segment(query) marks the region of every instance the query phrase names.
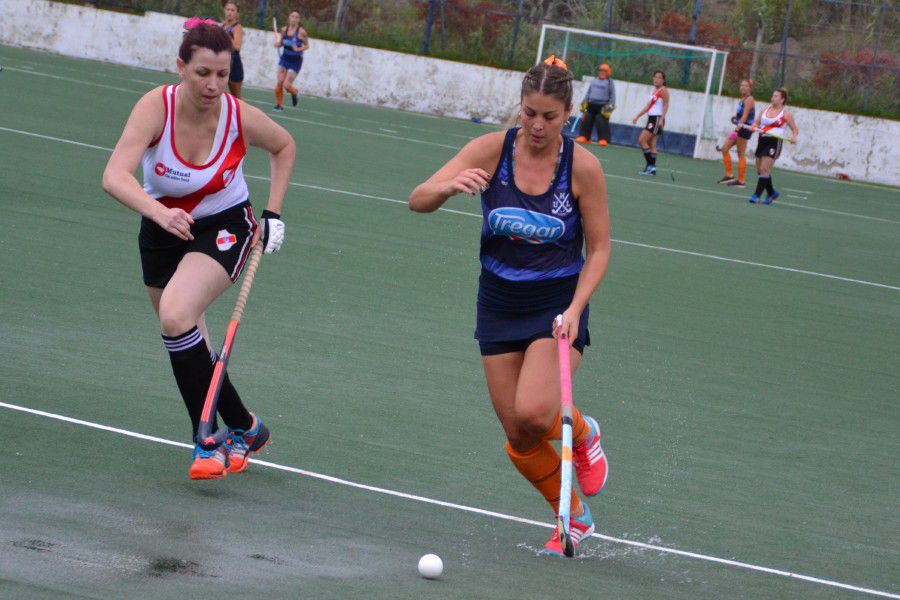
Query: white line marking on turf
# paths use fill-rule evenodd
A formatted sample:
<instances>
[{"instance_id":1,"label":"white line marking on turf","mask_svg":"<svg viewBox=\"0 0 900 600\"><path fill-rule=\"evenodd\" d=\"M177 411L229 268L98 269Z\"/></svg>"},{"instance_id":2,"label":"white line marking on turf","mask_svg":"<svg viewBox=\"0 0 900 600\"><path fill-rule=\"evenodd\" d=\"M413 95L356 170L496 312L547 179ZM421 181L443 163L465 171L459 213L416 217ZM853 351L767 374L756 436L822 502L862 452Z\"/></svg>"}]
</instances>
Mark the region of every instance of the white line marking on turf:
<instances>
[{"instance_id":1,"label":"white line marking on turf","mask_svg":"<svg viewBox=\"0 0 900 600\"><path fill-rule=\"evenodd\" d=\"M353 488L495 518L502 520L552 529L554 525L534 520L474 507L359 483L324 474L253 458L249 461L261 466L296 474ZM835 581L728 559L595 533L591 536L608 542L633 546L649 550L686 557L823 585L888 598L900 599L900 595L873 589L856 586ZM192 449L193 445L53 413L4 402L0 402L0 407L21 412L156 443L187 449Z\"/></svg>"},{"instance_id":2,"label":"white line marking on turf","mask_svg":"<svg viewBox=\"0 0 900 600\"><path fill-rule=\"evenodd\" d=\"M343 127L326 123L281 115L271 115L275 117L323 127L371 135L451 149L458 150L458 146L449 145L411 138L396 136L353 128ZM692 191L722 195L734 198L744 199L744 197L719 191L678 185L673 183L657 182L651 180L611 174L607 173L607 177L674 187ZM144 91L132 90L71 78L34 71L29 71L9 67L10 70L68 81L85 85L99 87L137 94L145 93ZM781 201L782 205L851 217L884 222L900 224L900 221L797 204ZM245 101L267 106L271 103L265 101L245 99ZM858 182L839 181L838 183L851 183L879 188L880 186ZM794 172L792 173L829 181L834 181L823 177ZM430 118L440 118L436 116L414 113L418 116ZM690 174L686 172L674 171L679 173Z\"/></svg>"},{"instance_id":3,"label":"white line marking on turf","mask_svg":"<svg viewBox=\"0 0 900 600\"><path fill-rule=\"evenodd\" d=\"M36 71L28 70L12 67L5 67L7 70L38 76L56 79L91 86L134 94L141 94L146 93L135 90L111 86L94 82L89 82L82 80L44 73Z\"/></svg>"},{"instance_id":4,"label":"white line marking on turf","mask_svg":"<svg viewBox=\"0 0 900 600\"><path fill-rule=\"evenodd\" d=\"M805 196L800 196L792 194L786 194L787 197L802 199L802 200L806 200L809 198Z\"/></svg>"},{"instance_id":5,"label":"white line marking on turf","mask_svg":"<svg viewBox=\"0 0 900 600\"><path fill-rule=\"evenodd\" d=\"M328 123L288 116L280 113L270 115L272 118L279 119L289 120L316 126L334 129L351 132L357 134L362 134L416 143L450 149L459 150L458 146L449 145L417 139L364 130L356 128L339 126ZM270 103L254 100L249 100L249 102L268 106Z\"/></svg>"},{"instance_id":6,"label":"white line marking on turf","mask_svg":"<svg viewBox=\"0 0 900 600\"><path fill-rule=\"evenodd\" d=\"M678 188L689 191L698 192L702 194L712 194L719 195L741 200L746 202L749 196L733 194L716 190L699 188L661 181L657 181L647 178L640 179L632 177L613 174L605 173L606 178L620 179L647 184ZM776 201L776 204L827 213L869 220L891 223L900 225L900 221L834 210L781 201Z\"/></svg>"},{"instance_id":7,"label":"white line marking on turf","mask_svg":"<svg viewBox=\"0 0 900 600\"><path fill-rule=\"evenodd\" d=\"M814 276L834 280L899 291L900 287L890 285L816 272L806 270L732 258L709 254L660 246L612 238L613 242L620 244L686 255L739 264ZM399 204L408 205L406 201L360 193L295 182L288 182L293 186L301 187L383 201ZM482 215L475 213L443 208L438 211L468 216L481 219ZM245 174L246 178L271 181L266 177Z\"/></svg>"},{"instance_id":8,"label":"white line marking on turf","mask_svg":"<svg viewBox=\"0 0 900 600\"><path fill-rule=\"evenodd\" d=\"M786 187L783 187L782 189L803 194L808 195L812 194L814 192L804 190L794 189Z\"/></svg>"},{"instance_id":9,"label":"white line marking on turf","mask_svg":"<svg viewBox=\"0 0 900 600\"><path fill-rule=\"evenodd\" d=\"M637 242L614 239L612 241L619 244L628 245L727 262L802 274L874 287L900 291L900 287L799 269L749 261L690 251L670 248ZM288 182L294 186L371 199L406 205L406 201L314 185L295 182ZM110 152L111 148L94 145L0 126L0 130L18 134ZM483 215L441 207L438 211L467 216L481 219ZM245 174L246 178L270 181L267 177Z\"/></svg>"}]
</instances>

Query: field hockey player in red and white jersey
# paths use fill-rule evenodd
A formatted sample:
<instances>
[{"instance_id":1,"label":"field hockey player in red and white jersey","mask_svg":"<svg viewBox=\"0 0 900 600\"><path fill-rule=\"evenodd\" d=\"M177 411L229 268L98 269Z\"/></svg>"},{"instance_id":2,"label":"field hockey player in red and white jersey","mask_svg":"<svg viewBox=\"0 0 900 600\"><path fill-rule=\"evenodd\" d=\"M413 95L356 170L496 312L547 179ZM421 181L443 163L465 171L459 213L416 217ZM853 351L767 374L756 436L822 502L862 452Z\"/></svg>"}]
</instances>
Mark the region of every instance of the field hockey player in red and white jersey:
<instances>
[{"instance_id":1,"label":"field hockey player in red and white jersey","mask_svg":"<svg viewBox=\"0 0 900 600\"><path fill-rule=\"evenodd\" d=\"M754 129L759 132L758 144L755 153L758 178L757 185L754 193L748 201L755 204L772 204L780 195L773 185L771 172L775 162L781 155L782 147L785 140L795 144L799 131L790 110L786 108L788 93L784 88L779 88L773 91L770 105L758 113ZM786 128L790 128L791 136L787 137ZM761 198L763 191L767 192L765 198Z\"/></svg>"},{"instance_id":2,"label":"field hockey player in red and white jersey","mask_svg":"<svg viewBox=\"0 0 900 600\"><path fill-rule=\"evenodd\" d=\"M284 225L279 216L297 151L292 136L257 109L226 93L233 50L231 38L215 21L195 19L187 21L176 64L181 84L159 87L147 93L135 105L103 174L103 189L117 200L142 216L139 243L144 283L160 323L164 345L168 351L174 376L192 423L191 438L195 437L215 358L204 319L204 311L236 280L250 251L261 235L267 253L278 251L284 239ZM260 418L248 411L226 374L218 404L218 412L230 432L230 442L208 450L196 444L189 474L192 479L216 478L246 469L248 454L264 446L270 434ZM270 154L271 180L267 207L257 222L251 207L241 165L248 145L261 148ZM134 176L138 165L143 165L143 186Z\"/></svg>"}]
</instances>

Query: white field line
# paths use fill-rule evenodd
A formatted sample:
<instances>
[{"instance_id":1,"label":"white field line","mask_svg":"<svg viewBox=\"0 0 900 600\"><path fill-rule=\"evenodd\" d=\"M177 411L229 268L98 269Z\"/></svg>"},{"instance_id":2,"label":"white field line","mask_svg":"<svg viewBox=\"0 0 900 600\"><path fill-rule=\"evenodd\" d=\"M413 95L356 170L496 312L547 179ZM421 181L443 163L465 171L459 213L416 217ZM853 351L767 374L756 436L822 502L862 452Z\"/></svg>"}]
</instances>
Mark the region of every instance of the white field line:
<instances>
[{"instance_id":1,"label":"white field line","mask_svg":"<svg viewBox=\"0 0 900 600\"><path fill-rule=\"evenodd\" d=\"M470 141L474 136L455 133L440 133L427 129L410 125L396 124L394 126L403 129L448 137L454 137ZM46 63L20 59L15 59L21 69L35 70L29 64L41 67L46 67ZM304 106L302 109L305 114L316 114L333 118L337 115L333 113L316 110ZM381 125L383 121L350 115L342 118L347 118L357 121ZM128 81L159 86L169 82L152 81L143 79L125 78ZM111 75L94 71L91 76L122 81L122 77L117 75ZM53 68L82 74L85 70L63 65L54 65ZM406 114L426 119L436 119L441 117L420 113L410 112ZM257 91L261 92L268 91L268 89L254 86L244 86L245 91ZM127 65L114 65L136 71L141 72L141 69ZM176 74L161 70L155 72L172 77ZM80 81L90 86L90 82ZM308 98L319 98L314 96L308 96Z\"/></svg>"},{"instance_id":2,"label":"white field line","mask_svg":"<svg viewBox=\"0 0 900 600\"><path fill-rule=\"evenodd\" d=\"M808 195L812 194L814 192L804 190L794 189L786 187L783 187L784 190L799 193L801 194Z\"/></svg>"},{"instance_id":3,"label":"white field line","mask_svg":"<svg viewBox=\"0 0 900 600\"><path fill-rule=\"evenodd\" d=\"M552 529L555 525L475 507L449 502L355 482L324 474L253 458L249 461L261 466L304 476L344 486L385 495L518 523ZM728 559L595 533L591 536L612 543L628 545L654 551L755 571L881 597L900 599L900 595L873 589L856 586L835 581ZM192 445L84 420L4 402L0 402L0 407L29 414L151 442L180 448L191 449Z\"/></svg>"},{"instance_id":4,"label":"white field line","mask_svg":"<svg viewBox=\"0 0 900 600\"><path fill-rule=\"evenodd\" d=\"M460 146L444 144L413 138L392 135L349 127L345 127L324 122L287 116L283 114L273 114L273 118L298 122L310 125L362 134L456 150ZM745 196L738 195L720 191L681 185L669 182L654 181L648 178L637 178L606 173L606 177L676 188L706 194L715 194L745 200ZM860 214L780 201L780 205L844 216L889 223L900 224L898 220L875 217ZM13 71L68 81L84 85L105 88L135 94L142 94L147 92L116 87L72 78L15 68L8 68ZM245 101L265 106L270 106L271 102L245 99ZM688 172L674 171L680 173L689 174Z\"/></svg>"},{"instance_id":5,"label":"white field line","mask_svg":"<svg viewBox=\"0 0 900 600\"><path fill-rule=\"evenodd\" d=\"M818 175L814 175L796 171L786 170L792 174L809 178L817 181L821 181L838 184L862 186L894 193L900 193L900 188L893 186L887 186L862 182L846 180L840 180ZM77 79L65 78L34 71L29 71L19 70L22 72L62 79L86 85L98 85L102 87L110 87ZM440 119L440 116L421 113L412 113L419 117L427 119ZM18 62L23 63L29 63L43 67L47 65L34 61L30 61L23 59L14 59ZM380 122L375 120L358 117L350 117L358 120L375 124L380 124ZM427 130L405 125L397 125L402 128L407 128L428 133L434 133ZM330 113L328 113L306 109L310 112L327 116L335 116ZM140 72L140 69L127 65L114 65L119 67L123 67ZM445 134L456 137L471 139L471 137L460 134ZM844 213L838 212L835 214L844 214L852 216L863 216L850 213ZM139 81L156 85L162 85L151 82L132 79L131 81ZM73 71L82 72L70 67L59 67ZM250 87L249 89L263 90L263 88ZM687 174L694 174L689 172L675 171L676 172ZM125 91L131 91L120 88L110 88ZM812 193L801 190L790 190L793 191L800 191L806 193ZM104 77L113 77L103 74L99 74ZM132 91L134 93L142 93L138 91ZM636 179L631 178L636 181L645 181ZM783 201L781 204L786 205ZM783 188L787 190L790 188Z\"/></svg>"},{"instance_id":6,"label":"white field line","mask_svg":"<svg viewBox=\"0 0 900 600\"><path fill-rule=\"evenodd\" d=\"M667 252L705 258L714 260L814 276L822 278L899 291L900 287L891 285L787 267L755 262L684 250L670 248L648 244L617 239L613 238L613 242L621 244ZM364 198L372 199L406 205L406 201L314 185L295 182L289 182L293 186L300 187ZM0 131L4 131L42 139L65 143L88 148L111 152L111 148L94 145L0 126ZM483 216L475 213L444 208L439 211L479 218ZM245 174L246 178L270 181L267 177Z\"/></svg>"},{"instance_id":7,"label":"white field line","mask_svg":"<svg viewBox=\"0 0 900 600\"><path fill-rule=\"evenodd\" d=\"M612 238L612 241L619 244L721 261L776 270L801 274L897 291L900 291L900 287L811 271L738 259L703 253L623 240ZM377 200L406 205L407 201L378 196L294 182L290 182L290 185L323 191ZM480 214L443 208L438 211L479 218L484 218ZM258 176L245 174L245 177L267 181L271 180L267 177Z\"/></svg>"},{"instance_id":8,"label":"white field line","mask_svg":"<svg viewBox=\"0 0 900 600\"><path fill-rule=\"evenodd\" d=\"M809 197L790 194L786 194L787 197L796 198L804 200L807 200L808 198Z\"/></svg>"},{"instance_id":9,"label":"white field line","mask_svg":"<svg viewBox=\"0 0 900 600\"><path fill-rule=\"evenodd\" d=\"M660 181L656 181L646 177L642 179L627 176L605 173L606 178L620 179L654 185L676 188L703 194L712 194L724 196L744 201L746 202L749 196L733 194L716 190L705 189L682 185L670 182ZM900 224L900 221L841 211L781 201L776 201L776 205L781 205L850 217L896 224Z\"/></svg>"},{"instance_id":10,"label":"white field line","mask_svg":"<svg viewBox=\"0 0 900 600\"><path fill-rule=\"evenodd\" d=\"M269 115L277 119L289 120L320 127L379 137L444 148L458 150L459 146L448 145L419 139L363 130L358 128L346 127L320 121L291 117L281 114ZM82 84L83 85L118 91L142 96L150 90L137 90L118 87L66 77L11 67L5 67L7 70ZM245 100L256 104L269 105L272 103L256 100Z\"/></svg>"}]
</instances>

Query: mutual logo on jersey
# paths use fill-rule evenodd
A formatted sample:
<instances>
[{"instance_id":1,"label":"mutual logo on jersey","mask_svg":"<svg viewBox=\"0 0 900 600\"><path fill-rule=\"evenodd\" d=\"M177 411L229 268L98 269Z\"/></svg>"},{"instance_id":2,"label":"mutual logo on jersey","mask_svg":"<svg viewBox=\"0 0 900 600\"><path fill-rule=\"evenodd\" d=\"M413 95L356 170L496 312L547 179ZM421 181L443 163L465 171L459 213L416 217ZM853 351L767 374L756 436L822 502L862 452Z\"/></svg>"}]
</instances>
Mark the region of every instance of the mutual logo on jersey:
<instances>
[{"instance_id":1,"label":"mutual logo on jersey","mask_svg":"<svg viewBox=\"0 0 900 600\"><path fill-rule=\"evenodd\" d=\"M509 237L514 240L522 240L535 244L549 243L560 239L565 232L565 224L559 219L547 214L530 211L515 207L505 207L492 210L488 216L488 224L493 234Z\"/></svg>"},{"instance_id":2,"label":"mutual logo on jersey","mask_svg":"<svg viewBox=\"0 0 900 600\"><path fill-rule=\"evenodd\" d=\"M224 229L218 232L216 239L216 244L219 250L224 252L230 250L237 242L237 236Z\"/></svg>"},{"instance_id":3,"label":"mutual logo on jersey","mask_svg":"<svg viewBox=\"0 0 900 600\"><path fill-rule=\"evenodd\" d=\"M568 192L558 192L554 194L554 198L551 211L556 216L564 217L570 214L573 210Z\"/></svg>"},{"instance_id":4,"label":"mutual logo on jersey","mask_svg":"<svg viewBox=\"0 0 900 600\"><path fill-rule=\"evenodd\" d=\"M157 162L154 168L156 175L160 177L164 177L168 179L174 179L185 182L189 182L191 177L190 171L180 171L167 166L161 162Z\"/></svg>"}]
</instances>

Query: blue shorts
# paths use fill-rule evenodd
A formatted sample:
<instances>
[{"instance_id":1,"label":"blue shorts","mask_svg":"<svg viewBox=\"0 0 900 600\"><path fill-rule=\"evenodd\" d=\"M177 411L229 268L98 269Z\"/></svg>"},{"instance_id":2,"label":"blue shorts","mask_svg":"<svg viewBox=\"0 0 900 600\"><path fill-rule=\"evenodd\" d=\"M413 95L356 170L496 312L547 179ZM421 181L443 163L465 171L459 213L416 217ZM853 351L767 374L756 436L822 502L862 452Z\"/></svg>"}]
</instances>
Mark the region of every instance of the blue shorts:
<instances>
[{"instance_id":1,"label":"blue shorts","mask_svg":"<svg viewBox=\"0 0 900 600\"><path fill-rule=\"evenodd\" d=\"M279 66L289 71L299 73L302 67L303 60L303 56L290 56L282 55L279 62Z\"/></svg>"},{"instance_id":2,"label":"blue shorts","mask_svg":"<svg viewBox=\"0 0 900 600\"><path fill-rule=\"evenodd\" d=\"M237 83L242 82L244 78L244 72L241 58L239 52L232 52L231 66L229 78L229 81Z\"/></svg>"},{"instance_id":3,"label":"blue shorts","mask_svg":"<svg viewBox=\"0 0 900 600\"><path fill-rule=\"evenodd\" d=\"M579 275L540 281L513 281L504 279L483 269L479 281L475 337L479 342L481 356L513 352L522 352L537 339L552 338L553 319L566 310L572 301ZM589 307L586 307L580 317L578 334L572 346L581 353L591 343L588 329Z\"/></svg>"}]
</instances>

